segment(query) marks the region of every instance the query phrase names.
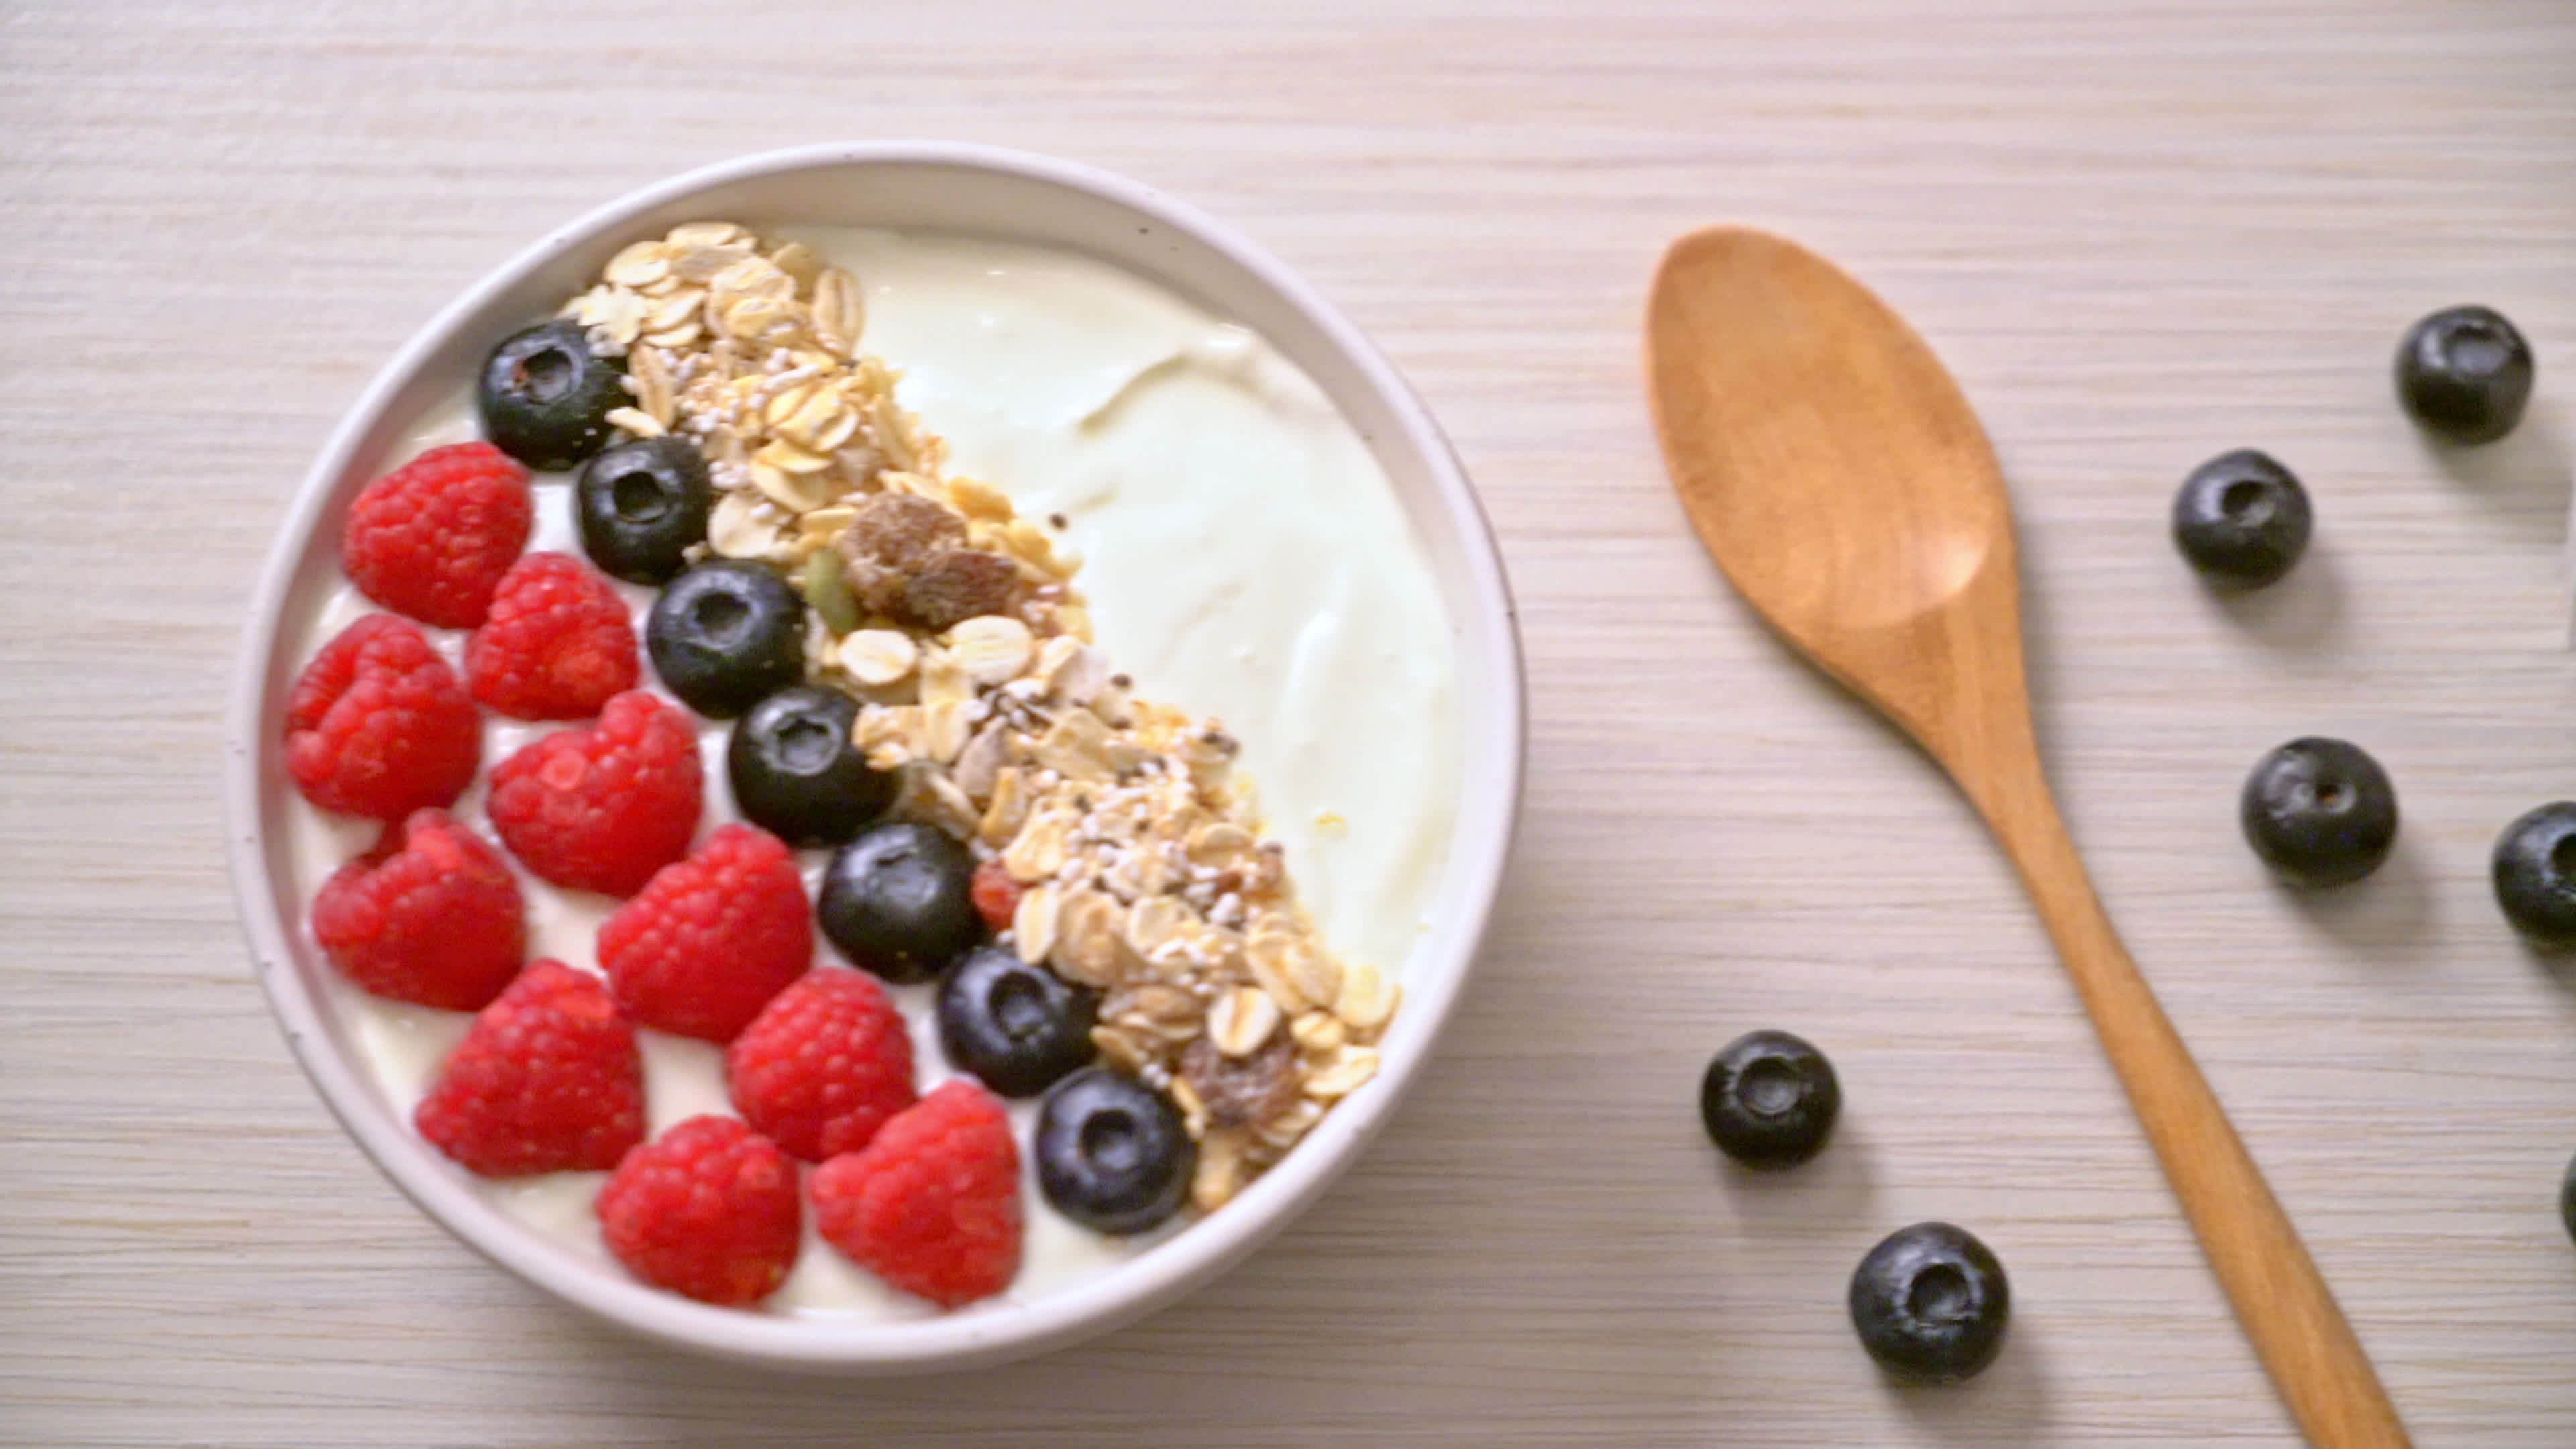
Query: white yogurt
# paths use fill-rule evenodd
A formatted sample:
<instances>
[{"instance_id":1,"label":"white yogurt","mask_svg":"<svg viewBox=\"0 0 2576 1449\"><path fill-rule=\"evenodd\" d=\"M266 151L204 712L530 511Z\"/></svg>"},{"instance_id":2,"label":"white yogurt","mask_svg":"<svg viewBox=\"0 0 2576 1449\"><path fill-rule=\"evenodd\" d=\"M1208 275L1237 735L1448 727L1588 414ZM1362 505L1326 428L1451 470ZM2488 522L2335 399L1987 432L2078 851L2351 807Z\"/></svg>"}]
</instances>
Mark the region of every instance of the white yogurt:
<instances>
[{"instance_id":1,"label":"white yogurt","mask_svg":"<svg viewBox=\"0 0 2576 1449\"><path fill-rule=\"evenodd\" d=\"M1428 567L1381 469L1312 382L1253 333L1210 319L1138 277L1096 261L1032 247L885 231L790 231L860 277L868 296L865 346L905 372L898 397L951 445L948 469L1002 489L1027 516L1064 515L1100 645L1143 695L1220 721L1243 742L1241 760L1319 929L1337 950L1401 977L1439 876L1457 788L1450 625ZM372 998L332 975L325 990L392 1105L407 1117L471 1017ZM1006 1297L1023 1301L1092 1276L1175 1230L1122 1240L1087 1231L1046 1207L1027 1157L1036 1104L1014 1104L1027 1223L1022 1270ZM798 1264L768 1308L793 1315L928 1316L933 1306L890 1289L819 1241L810 1224ZM729 1115L719 1046L642 1031L650 1131L704 1112ZM590 1204L606 1173L562 1173L476 1185L492 1201L548 1237L607 1262ZM520 874L530 908L531 953L595 971L594 931L615 902ZM376 826L324 815L296 797L288 809L299 898L374 840ZM922 1091L953 1074L938 1050L930 987L893 988L912 1030ZM540 477L532 548L579 553L565 478ZM344 585L324 601L295 645L299 664L370 606ZM708 790L701 834L738 817L724 779L722 726L701 729ZM462 395L415 427L399 457L475 435ZM551 728L487 718L484 770ZM453 811L485 832L479 781ZM809 892L817 889L826 852L804 853ZM639 638L650 591L620 586L635 606ZM463 635L429 630L453 663Z\"/></svg>"}]
</instances>

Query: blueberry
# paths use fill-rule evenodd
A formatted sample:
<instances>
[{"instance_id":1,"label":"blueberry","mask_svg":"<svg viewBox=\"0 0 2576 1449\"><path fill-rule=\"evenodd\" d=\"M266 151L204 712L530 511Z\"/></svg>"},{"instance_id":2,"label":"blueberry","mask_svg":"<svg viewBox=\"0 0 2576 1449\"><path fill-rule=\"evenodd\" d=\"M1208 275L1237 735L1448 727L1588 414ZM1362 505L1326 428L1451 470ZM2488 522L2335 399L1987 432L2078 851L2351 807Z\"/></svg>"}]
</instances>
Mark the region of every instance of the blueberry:
<instances>
[{"instance_id":1,"label":"blueberry","mask_svg":"<svg viewBox=\"0 0 2576 1449\"><path fill-rule=\"evenodd\" d=\"M916 823L896 822L873 826L837 851L829 863L817 907L818 922L827 937L853 963L892 983L925 981L982 937L982 923L969 897L973 861L964 846L938 828Z\"/></svg>"},{"instance_id":2,"label":"blueberry","mask_svg":"<svg viewBox=\"0 0 2576 1449\"><path fill-rule=\"evenodd\" d=\"M576 512L583 548L593 562L610 575L639 584L660 585L683 569L686 549L706 541L713 492L706 460L694 444L672 436L627 442L601 452L584 465L575 484Z\"/></svg>"},{"instance_id":3,"label":"blueberry","mask_svg":"<svg viewBox=\"0 0 2576 1449\"><path fill-rule=\"evenodd\" d=\"M1729 1156L1749 1166L1766 1168L1791 1166L1810 1159L1824 1146L1838 1115L1840 1097L1837 1079L1827 1059L1813 1045L1789 1033L1765 1030L1747 1034L1726 1045L1709 1064L1701 1084L1700 1110L1709 1138Z\"/></svg>"},{"instance_id":4,"label":"blueberry","mask_svg":"<svg viewBox=\"0 0 2576 1449\"><path fill-rule=\"evenodd\" d=\"M2397 801L2391 780L2372 757L2358 747L2340 740L2310 737L2293 740L2265 755L2247 778L2240 799L2240 818L2248 843L2282 878L2296 885L2322 887L2354 882L2373 873L2388 857L2398 829Z\"/></svg>"},{"instance_id":5,"label":"blueberry","mask_svg":"<svg viewBox=\"0 0 2576 1449\"><path fill-rule=\"evenodd\" d=\"M527 328L503 340L488 356L478 377L476 399L482 430L488 441L529 467L546 472L567 469L600 450L613 433L605 418L611 410L632 404L622 384L621 360L594 355L581 325L565 319Z\"/></svg>"},{"instance_id":6,"label":"blueberry","mask_svg":"<svg viewBox=\"0 0 2576 1449\"><path fill-rule=\"evenodd\" d=\"M2571 1159L2561 1185L2559 1204L2563 1222L2572 1239L2576 1239L2576 1159Z\"/></svg>"},{"instance_id":7,"label":"blueberry","mask_svg":"<svg viewBox=\"0 0 2576 1449\"><path fill-rule=\"evenodd\" d=\"M1039 1185L1048 1203L1069 1219L1100 1233L1120 1235L1142 1232L1170 1218L1184 1201L1195 1169L1196 1149L1176 1108L1164 1096L1130 1078L1093 1066L1064 1079L1049 1092L1041 1107L1034 1148Z\"/></svg>"},{"instance_id":8,"label":"blueberry","mask_svg":"<svg viewBox=\"0 0 2576 1449\"><path fill-rule=\"evenodd\" d=\"M869 768L851 737L859 702L841 690L819 685L795 685L772 694L751 709L733 727L727 747L727 770L735 801L746 818L795 846L832 845L848 840L883 812L897 794L894 776Z\"/></svg>"},{"instance_id":9,"label":"blueberry","mask_svg":"<svg viewBox=\"0 0 2576 1449\"><path fill-rule=\"evenodd\" d=\"M2496 843L2492 866L2494 887L2503 912L2515 927L2539 945L2556 948L2576 947L2576 802L2559 801L2531 810L2508 826Z\"/></svg>"},{"instance_id":10,"label":"blueberry","mask_svg":"<svg viewBox=\"0 0 2576 1449\"><path fill-rule=\"evenodd\" d=\"M2422 427L2448 442L2469 445L2491 442L2508 434L2519 422L2533 386L2536 365L2528 343L2506 318L2489 308L2471 305L2443 309L2416 322L2404 336L2395 358L2395 382L2403 405Z\"/></svg>"},{"instance_id":11,"label":"blueberry","mask_svg":"<svg viewBox=\"0 0 2576 1449\"><path fill-rule=\"evenodd\" d=\"M946 972L938 996L938 1020L941 1044L947 1059L1005 1098L1031 1097L1093 1059L1090 1032L1097 1019L1098 994L1065 982L1041 966L1024 963L1010 947L989 943L963 956Z\"/></svg>"},{"instance_id":12,"label":"blueberry","mask_svg":"<svg viewBox=\"0 0 2576 1449\"><path fill-rule=\"evenodd\" d=\"M2175 498L2171 520L2176 544L2194 568L2216 580L2251 587L2269 584L2285 575L2302 555L2312 531L2312 511L2305 489L2287 468L2260 450L2236 449L2206 461L2188 475Z\"/></svg>"},{"instance_id":13,"label":"blueberry","mask_svg":"<svg viewBox=\"0 0 2576 1449\"><path fill-rule=\"evenodd\" d=\"M802 681L806 606L798 594L772 569L755 561L719 560L697 565L672 580L655 600L646 625L646 646L661 681L696 712L710 718L731 718L776 691Z\"/></svg>"},{"instance_id":14,"label":"blueberry","mask_svg":"<svg viewBox=\"0 0 2576 1449\"><path fill-rule=\"evenodd\" d=\"M1855 1270L1849 1290L1849 1310L1862 1344L1883 1369L1905 1378L1955 1382L1975 1376L1993 1362L2002 1347L2010 1311L2009 1284L1999 1259L1972 1234L1944 1222L1924 1222L1899 1230L1871 1249Z\"/></svg>"}]
</instances>

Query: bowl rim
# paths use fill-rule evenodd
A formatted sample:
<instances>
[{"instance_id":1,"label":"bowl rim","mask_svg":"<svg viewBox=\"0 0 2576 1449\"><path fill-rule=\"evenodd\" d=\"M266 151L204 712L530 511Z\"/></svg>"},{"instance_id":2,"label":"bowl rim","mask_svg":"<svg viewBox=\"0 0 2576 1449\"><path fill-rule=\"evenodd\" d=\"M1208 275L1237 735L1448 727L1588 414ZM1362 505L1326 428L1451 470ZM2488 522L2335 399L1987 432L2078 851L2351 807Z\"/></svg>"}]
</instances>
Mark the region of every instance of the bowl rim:
<instances>
[{"instance_id":1,"label":"bowl rim","mask_svg":"<svg viewBox=\"0 0 2576 1449\"><path fill-rule=\"evenodd\" d=\"M775 1368L852 1373L928 1372L1027 1357L1130 1323L1223 1273L1296 1218L1350 1166L1385 1123L1437 1046L1488 930L1516 832L1526 766L1526 683L1515 608L1492 527L1444 433L1388 360L1342 313L1271 255L1206 214L1140 183L1089 166L1008 148L931 140L820 143L754 153L688 170L632 190L554 229L483 276L414 331L343 414L298 486L263 565L245 623L226 716L226 846L239 916L263 990L296 1059L342 1127L380 1171L434 1222L512 1274L595 1317L674 1347ZM646 213L727 184L780 173L854 166L945 167L981 171L1087 194L1208 246L1312 325L1398 423L1403 447L1418 457L1457 545L1470 608L1486 627L1451 626L1462 656L1481 642L1493 706L1460 726L1484 734L1496 766L1490 778L1463 779L1442 889L1456 915L1452 950L1430 958L1427 978L1406 981L1413 1050L1386 1054L1375 1088L1341 1104L1303 1145L1220 1212L1089 1280L1035 1298L919 1319L839 1322L716 1309L604 1272L509 1218L446 1169L382 1101L360 1063L337 1048L325 1005L300 977L267 860L261 782L274 640L312 532L371 429L429 357L498 298L560 255ZM1480 833L1462 828L1473 811L1495 827Z\"/></svg>"}]
</instances>

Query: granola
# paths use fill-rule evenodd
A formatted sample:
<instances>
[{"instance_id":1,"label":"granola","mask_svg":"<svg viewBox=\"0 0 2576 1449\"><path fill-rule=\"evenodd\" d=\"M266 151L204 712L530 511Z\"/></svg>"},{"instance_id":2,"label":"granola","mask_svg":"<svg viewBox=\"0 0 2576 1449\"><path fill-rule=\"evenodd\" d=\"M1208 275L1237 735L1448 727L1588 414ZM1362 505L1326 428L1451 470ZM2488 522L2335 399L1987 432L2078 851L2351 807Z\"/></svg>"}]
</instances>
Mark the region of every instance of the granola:
<instances>
[{"instance_id":1,"label":"granola","mask_svg":"<svg viewBox=\"0 0 2576 1449\"><path fill-rule=\"evenodd\" d=\"M683 435L703 449L719 492L704 551L780 567L812 602L806 673L862 701L852 734L873 767L900 775L896 814L948 829L1022 888L1005 941L1025 960L1102 994L1093 1041L1103 1060L1170 1094L1200 1148L1191 1199L1202 1211L1220 1207L1378 1071L1377 1042L1401 995L1373 966L1336 957L1296 900L1278 841L1264 838L1254 789L1233 768L1239 746L1217 723L1141 697L1094 645L1072 558L995 488L945 471L945 445L894 400L895 370L860 347L866 317L859 283L802 243L768 241L732 223L702 221L623 249L566 309L600 355L624 355L633 403L610 419L632 436Z\"/></svg>"}]
</instances>

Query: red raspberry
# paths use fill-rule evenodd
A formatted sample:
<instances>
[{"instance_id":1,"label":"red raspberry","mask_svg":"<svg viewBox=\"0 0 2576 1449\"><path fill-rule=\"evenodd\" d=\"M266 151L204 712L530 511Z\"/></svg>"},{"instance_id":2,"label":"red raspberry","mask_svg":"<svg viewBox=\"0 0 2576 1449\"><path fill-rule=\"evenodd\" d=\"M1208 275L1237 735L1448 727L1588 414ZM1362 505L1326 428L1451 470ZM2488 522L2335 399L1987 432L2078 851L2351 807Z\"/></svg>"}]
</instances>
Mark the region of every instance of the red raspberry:
<instances>
[{"instance_id":1,"label":"red raspberry","mask_svg":"<svg viewBox=\"0 0 2576 1449\"><path fill-rule=\"evenodd\" d=\"M449 806L470 783L480 760L482 731L478 713L451 670L414 624L388 615L370 614L355 621L322 648L299 675L289 697L285 757L290 775L306 798L322 809L394 822L421 808Z\"/></svg>"},{"instance_id":2,"label":"red raspberry","mask_svg":"<svg viewBox=\"0 0 2576 1449\"><path fill-rule=\"evenodd\" d=\"M623 1008L642 1026L721 1043L732 1040L774 996L808 970L814 953L814 923L795 858L777 838L748 824L719 827L690 857L665 867L603 923L597 935L597 955Z\"/></svg>"},{"instance_id":3,"label":"red raspberry","mask_svg":"<svg viewBox=\"0 0 2576 1449\"><path fill-rule=\"evenodd\" d=\"M970 899L988 929L995 933L1011 929L1022 888L1012 879L998 855L978 864L970 878Z\"/></svg>"},{"instance_id":4,"label":"red raspberry","mask_svg":"<svg viewBox=\"0 0 2576 1449\"><path fill-rule=\"evenodd\" d=\"M811 1173L808 1186L822 1238L891 1285L948 1308L1000 1293L1017 1274L1021 1250L1021 1213L1017 1149L1001 1102L982 1086L962 1077L945 1083L884 1126L867 1148L830 1159Z\"/></svg>"},{"instance_id":5,"label":"red raspberry","mask_svg":"<svg viewBox=\"0 0 2576 1449\"><path fill-rule=\"evenodd\" d=\"M490 1003L516 976L525 958L524 910L519 886L500 853L438 809L412 813L397 832L390 828L374 851L345 865L323 884L312 902L311 929L327 957L358 985L375 995L447 1010L475 1011Z\"/></svg>"},{"instance_id":6,"label":"red raspberry","mask_svg":"<svg viewBox=\"0 0 2576 1449\"><path fill-rule=\"evenodd\" d=\"M633 894L661 868L684 855L700 816L702 768L693 725L686 714L648 693L631 690L608 701L594 726L556 731L522 747L493 770L487 811L503 843L535 875L559 885L620 895Z\"/></svg>"},{"instance_id":7,"label":"red raspberry","mask_svg":"<svg viewBox=\"0 0 2576 1449\"><path fill-rule=\"evenodd\" d=\"M416 1127L426 1141L482 1177L502 1177L563 1170L608 1170L644 1138L644 1079L633 1029L599 980L553 960L534 961L494 1002L480 1011L413 1115Z\"/></svg>"},{"instance_id":8,"label":"red raspberry","mask_svg":"<svg viewBox=\"0 0 2576 1449\"><path fill-rule=\"evenodd\" d=\"M634 686L637 676L637 646L628 606L603 577L579 561L559 553L535 553L521 559L500 579L484 623L469 637L464 654L467 683L475 699L502 715L525 720L567 720L592 718L609 698Z\"/></svg>"},{"instance_id":9,"label":"red raspberry","mask_svg":"<svg viewBox=\"0 0 2576 1449\"><path fill-rule=\"evenodd\" d=\"M777 1146L733 1118L702 1114L675 1125L653 1141L628 1152L594 1202L606 1245L616 1258L643 1281L707 1303L731 1307L753 1306L781 1286L797 1257L801 1235L801 1206L796 1166Z\"/></svg>"},{"instance_id":10,"label":"red raspberry","mask_svg":"<svg viewBox=\"0 0 2576 1449\"><path fill-rule=\"evenodd\" d=\"M383 606L437 627L470 628L482 623L497 582L525 545L533 523L527 471L489 443L477 441L433 449L369 484L352 503L341 537L342 568L365 596Z\"/></svg>"},{"instance_id":11,"label":"red raspberry","mask_svg":"<svg viewBox=\"0 0 2576 1449\"><path fill-rule=\"evenodd\" d=\"M905 1022L876 978L859 970L823 969L810 972L778 994L732 1043L725 1062L731 1101L746 1120L797 1157L816 1162L866 1146L886 1122L914 1103L913 1052Z\"/></svg>"}]
</instances>

